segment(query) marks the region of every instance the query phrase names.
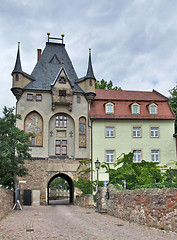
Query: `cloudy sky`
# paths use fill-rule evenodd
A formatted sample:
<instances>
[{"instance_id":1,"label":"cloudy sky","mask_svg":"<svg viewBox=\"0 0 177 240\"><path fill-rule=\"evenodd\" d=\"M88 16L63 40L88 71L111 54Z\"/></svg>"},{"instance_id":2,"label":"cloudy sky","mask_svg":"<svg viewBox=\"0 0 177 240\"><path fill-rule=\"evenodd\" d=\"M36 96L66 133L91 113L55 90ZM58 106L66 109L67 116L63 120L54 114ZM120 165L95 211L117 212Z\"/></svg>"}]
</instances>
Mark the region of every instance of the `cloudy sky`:
<instances>
[{"instance_id":1,"label":"cloudy sky","mask_svg":"<svg viewBox=\"0 0 177 240\"><path fill-rule=\"evenodd\" d=\"M146 90L151 91L154 89L169 97L169 90L176 86L177 78L177 0L96 0L64 0L0 0L0 108L0 115L4 106L10 107L15 106L15 98L10 90L11 86L11 73L15 64L18 40L20 41L21 59L23 72L31 73L36 63L37 48L44 49L47 38L46 32L50 32L52 37L60 37L61 33L65 33L65 40L66 48L79 78L86 74L88 59L88 49L92 47L92 59L95 75L98 80L104 79L108 81L112 80L114 84L125 90Z\"/></svg>"}]
</instances>

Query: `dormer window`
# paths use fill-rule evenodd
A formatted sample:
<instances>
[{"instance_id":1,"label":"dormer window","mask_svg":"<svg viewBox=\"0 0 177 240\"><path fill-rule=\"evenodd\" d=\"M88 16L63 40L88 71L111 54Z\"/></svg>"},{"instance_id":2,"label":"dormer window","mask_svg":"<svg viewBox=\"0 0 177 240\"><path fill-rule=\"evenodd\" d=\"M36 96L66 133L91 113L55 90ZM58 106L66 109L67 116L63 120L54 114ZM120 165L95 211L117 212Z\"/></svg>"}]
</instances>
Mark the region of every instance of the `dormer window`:
<instances>
[{"instance_id":1,"label":"dormer window","mask_svg":"<svg viewBox=\"0 0 177 240\"><path fill-rule=\"evenodd\" d=\"M154 103L153 103L149 105L149 113L152 114L157 114L157 105Z\"/></svg>"},{"instance_id":2,"label":"dormer window","mask_svg":"<svg viewBox=\"0 0 177 240\"><path fill-rule=\"evenodd\" d=\"M105 108L106 114L114 114L114 104L110 102L105 104Z\"/></svg>"},{"instance_id":3,"label":"dormer window","mask_svg":"<svg viewBox=\"0 0 177 240\"><path fill-rule=\"evenodd\" d=\"M132 114L140 114L140 105L139 104L135 102L136 103L131 104L131 110Z\"/></svg>"},{"instance_id":4,"label":"dormer window","mask_svg":"<svg viewBox=\"0 0 177 240\"><path fill-rule=\"evenodd\" d=\"M157 106L153 105L151 106L150 107L150 114L157 114Z\"/></svg>"}]
</instances>

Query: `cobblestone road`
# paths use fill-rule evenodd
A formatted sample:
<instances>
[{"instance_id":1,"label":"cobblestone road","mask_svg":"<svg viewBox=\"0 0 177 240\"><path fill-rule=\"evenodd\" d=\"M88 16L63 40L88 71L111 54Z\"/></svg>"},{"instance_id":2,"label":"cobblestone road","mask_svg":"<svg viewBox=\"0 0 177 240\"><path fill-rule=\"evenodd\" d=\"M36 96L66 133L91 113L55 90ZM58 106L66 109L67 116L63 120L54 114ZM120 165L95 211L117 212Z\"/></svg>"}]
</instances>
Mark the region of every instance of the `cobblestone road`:
<instances>
[{"instance_id":1,"label":"cobblestone road","mask_svg":"<svg viewBox=\"0 0 177 240\"><path fill-rule=\"evenodd\" d=\"M52 205L50 206L24 207L22 212L21 210L13 211L0 222L0 239L2 240L6 239L17 240L41 240L52 239L58 240L62 239L69 240L81 239L82 240L111 240L115 239L122 240L147 240L151 239L156 240L177 240L177 234L160 230L150 228L145 226L141 226L137 224L126 222L108 215L97 213L92 209L81 208L77 206L69 205Z\"/></svg>"}]
</instances>

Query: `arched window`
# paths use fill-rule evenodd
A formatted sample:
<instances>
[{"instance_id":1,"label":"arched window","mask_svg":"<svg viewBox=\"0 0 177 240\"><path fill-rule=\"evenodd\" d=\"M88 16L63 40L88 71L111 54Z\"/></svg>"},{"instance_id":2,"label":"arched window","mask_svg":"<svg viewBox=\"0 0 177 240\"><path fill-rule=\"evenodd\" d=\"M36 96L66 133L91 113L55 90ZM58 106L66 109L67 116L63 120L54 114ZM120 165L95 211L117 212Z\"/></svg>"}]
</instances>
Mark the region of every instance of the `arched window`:
<instances>
[{"instance_id":1,"label":"arched window","mask_svg":"<svg viewBox=\"0 0 177 240\"><path fill-rule=\"evenodd\" d=\"M28 114L25 119L25 132L28 133L33 133L33 136L31 138L31 145L34 146L42 146L43 144L43 122L42 117L35 111Z\"/></svg>"},{"instance_id":2,"label":"arched window","mask_svg":"<svg viewBox=\"0 0 177 240\"><path fill-rule=\"evenodd\" d=\"M86 119L83 117L82 116L79 120L79 147L86 147Z\"/></svg>"}]
</instances>

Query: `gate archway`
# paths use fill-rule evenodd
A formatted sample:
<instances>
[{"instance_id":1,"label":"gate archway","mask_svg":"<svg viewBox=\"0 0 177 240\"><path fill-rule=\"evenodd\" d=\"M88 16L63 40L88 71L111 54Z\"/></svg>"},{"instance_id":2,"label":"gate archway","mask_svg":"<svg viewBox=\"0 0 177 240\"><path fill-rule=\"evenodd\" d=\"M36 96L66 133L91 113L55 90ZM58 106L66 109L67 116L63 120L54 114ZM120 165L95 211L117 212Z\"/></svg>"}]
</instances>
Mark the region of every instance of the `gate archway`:
<instances>
[{"instance_id":1,"label":"gate archway","mask_svg":"<svg viewBox=\"0 0 177 240\"><path fill-rule=\"evenodd\" d=\"M67 175L63 173L59 173L55 175L49 180L47 188L47 203L49 206L49 196L50 198L49 193L50 183L56 178L60 177L67 181L67 182L69 186L69 203L72 204L74 203L74 185L72 179Z\"/></svg>"}]
</instances>

